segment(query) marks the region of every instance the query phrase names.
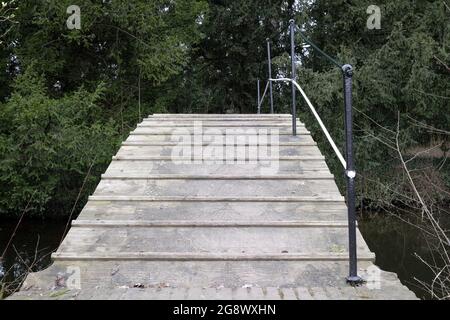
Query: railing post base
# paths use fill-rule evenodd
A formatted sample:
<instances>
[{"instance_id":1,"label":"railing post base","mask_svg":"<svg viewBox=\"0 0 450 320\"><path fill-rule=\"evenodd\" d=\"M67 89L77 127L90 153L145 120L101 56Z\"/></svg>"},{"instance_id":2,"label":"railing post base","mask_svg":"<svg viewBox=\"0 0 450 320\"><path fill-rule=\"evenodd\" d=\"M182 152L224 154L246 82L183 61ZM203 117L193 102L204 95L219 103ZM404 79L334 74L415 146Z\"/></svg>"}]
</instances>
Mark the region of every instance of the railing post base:
<instances>
[{"instance_id":1,"label":"railing post base","mask_svg":"<svg viewBox=\"0 0 450 320\"><path fill-rule=\"evenodd\" d=\"M346 278L346 283L354 287L357 287L362 285L367 282L362 278L358 276L350 276Z\"/></svg>"}]
</instances>

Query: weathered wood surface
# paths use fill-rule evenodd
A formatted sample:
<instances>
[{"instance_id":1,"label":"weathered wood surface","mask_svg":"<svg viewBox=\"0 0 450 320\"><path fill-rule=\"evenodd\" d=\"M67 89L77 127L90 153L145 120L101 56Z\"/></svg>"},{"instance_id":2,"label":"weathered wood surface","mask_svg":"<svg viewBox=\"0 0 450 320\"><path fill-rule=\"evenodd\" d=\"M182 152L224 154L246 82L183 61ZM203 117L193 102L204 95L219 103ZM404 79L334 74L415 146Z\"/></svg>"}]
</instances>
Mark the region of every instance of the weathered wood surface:
<instances>
[{"instance_id":1,"label":"weathered wood surface","mask_svg":"<svg viewBox=\"0 0 450 320\"><path fill-rule=\"evenodd\" d=\"M415 299L414 294L401 284L395 274L384 272L373 265L374 256L358 230L358 254L361 275L379 274L380 289L364 286L357 288L348 287L345 283L348 267L346 206L322 155L307 129L299 120L298 137L291 136L291 115L181 115L159 114L145 119L128 138L114 157L97 188L53 258L55 263L47 270L29 275L22 289L10 299L272 299L290 300L325 299ZM81 286L65 288L64 279L69 283L74 269L79 271ZM279 147L275 154L259 154L268 145ZM191 153L174 156L177 147ZM264 138L267 131L273 134L269 139ZM227 145L235 147L231 154ZM202 135L194 137L200 128Z\"/></svg>"}]
</instances>

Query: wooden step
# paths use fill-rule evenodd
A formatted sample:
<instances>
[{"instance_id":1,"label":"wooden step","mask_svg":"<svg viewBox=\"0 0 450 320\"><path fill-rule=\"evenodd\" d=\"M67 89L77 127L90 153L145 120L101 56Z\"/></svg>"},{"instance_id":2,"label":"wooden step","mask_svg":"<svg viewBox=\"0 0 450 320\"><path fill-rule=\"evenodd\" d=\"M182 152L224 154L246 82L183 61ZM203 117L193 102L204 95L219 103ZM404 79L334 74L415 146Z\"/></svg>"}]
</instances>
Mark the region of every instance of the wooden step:
<instances>
[{"instance_id":1,"label":"wooden step","mask_svg":"<svg viewBox=\"0 0 450 320\"><path fill-rule=\"evenodd\" d=\"M256 128L232 128L225 126L224 127L206 128L199 127L199 128L188 127L184 128L170 127L138 127L129 135L170 135L174 136L187 135L191 135L198 134L196 135L217 136L215 135L224 136L222 135L231 136L236 136L234 135L243 136L272 135L292 135L292 129L284 127L268 127L266 126L262 128L254 127ZM298 136L306 135L310 135L310 132L303 128L298 128L297 133Z\"/></svg>"},{"instance_id":2,"label":"wooden step","mask_svg":"<svg viewBox=\"0 0 450 320\"><path fill-rule=\"evenodd\" d=\"M244 164L240 163L239 165L234 161L231 163L225 161L222 163L217 162L211 163L205 161L181 163L173 161L168 158L149 158L133 159L118 157L113 159L106 172L107 175L113 175L160 174L173 174L182 173L186 175L212 175L216 174L237 176L240 175L256 174L267 175L310 174L324 172L329 172L328 166L324 160L310 160L306 159L296 160L288 160L276 162L268 161L259 161L255 163L248 162Z\"/></svg>"},{"instance_id":3,"label":"wooden step","mask_svg":"<svg viewBox=\"0 0 450 320\"><path fill-rule=\"evenodd\" d=\"M174 118L178 119L183 118L220 118L224 119L233 118L249 118L253 119L254 118L258 119L265 118L292 118L292 115L288 114L172 114L166 113L168 114L153 114L147 118Z\"/></svg>"},{"instance_id":4,"label":"wooden step","mask_svg":"<svg viewBox=\"0 0 450 320\"><path fill-rule=\"evenodd\" d=\"M127 288L132 288L137 284L149 288L155 288L157 297L164 297L164 289L177 291L181 290L182 295L176 294L171 298L178 299L187 299L188 288L199 287L208 289L212 288L216 292L222 292L221 296L238 298L234 295L238 288L247 291L257 289L261 290L268 287L295 288L298 296L305 296L298 287L327 287L326 291L315 289L308 289L309 294L319 299L324 295L334 294L336 299L368 299L376 295L383 299L402 297L409 292L409 297L414 296L410 291L400 285L396 275L380 270L381 290L369 290L366 286L356 287L347 286L344 280L348 273L348 261L239 261L166 261L162 260L152 261L137 260L127 261L114 261L100 260L96 261L58 260L46 270L39 273L39 281L33 282L32 279L36 279L36 273L32 273L26 281L24 295L47 283L50 287L54 286L55 276L60 273L64 274L75 267L81 271L82 299L92 299L96 296L100 299L116 299L121 297L116 295L115 290ZM374 269L374 265L369 261L360 261L359 266L360 272L364 272L368 267ZM70 292L68 298L73 299L74 292ZM140 293L145 289L133 288ZM215 296L209 293L208 297L213 300ZM37 297L42 292L32 293Z\"/></svg>"},{"instance_id":5,"label":"wooden step","mask_svg":"<svg viewBox=\"0 0 450 320\"><path fill-rule=\"evenodd\" d=\"M138 156L168 156L179 157L192 156L195 154L202 154L204 158L213 159L223 159L223 157L230 154L233 155L244 155L249 158L257 159L269 155L280 157L297 156L314 156L323 157L317 146L287 146L269 145L257 146L253 145L247 146L222 145L210 146L200 146L179 145L175 146L122 146L116 155L117 156L129 157Z\"/></svg>"},{"instance_id":6,"label":"wooden step","mask_svg":"<svg viewBox=\"0 0 450 320\"><path fill-rule=\"evenodd\" d=\"M169 202L157 201L118 201L114 197L114 201L102 201L92 197L83 209L79 219L86 220L115 220L122 221L126 220L149 221L208 221L212 222L219 221L262 221L281 222L290 221L301 222L316 221L347 222L347 207L343 201L333 202L244 202L205 202L173 201Z\"/></svg>"},{"instance_id":7,"label":"wooden step","mask_svg":"<svg viewBox=\"0 0 450 320\"><path fill-rule=\"evenodd\" d=\"M97 227L106 228L114 228L133 227L150 228L154 227L158 228L191 227L227 228L236 228L240 227L247 228L272 228L276 227L295 228L347 228L349 224L345 221L272 221L268 220L262 221L228 220L224 221L216 220L194 220L160 220L162 221L154 220L151 221L147 220L82 220L80 219L72 221L72 227L78 227L93 228Z\"/></svg>"},{"instance_id":8,"label":"wooden step","mask_svg":"<svg viewBox=\"0 0 450 320\"><path fill-rule=\"evenodd\" d=\"M259 180L216 180L212 179L206 180L193 180L189 179L183 180L160 180L122 179L120 180L102 180L98 185L94 195L114 196L119 195L123 196L130 195L136 196L169 197L213 197L217 196L234 198L257 197L291 197L295 196L308 197L320 197L327 198L339 195L339 192L333 179L313 180L277 180L273 179Z\"/></svg>"},{"instance_id":9,"label":"wooden step","mask_svg":"<svg viewBox=\"0 0 450 320\"><path fill-rule=\"evenodd\" d=\"M228 121L233 119L245 121L253 120L258 121L292 121L292 115L266 115L262 117L261 116L249 115L245 116L239 115L227 115L229 116L218 115L210 114L212 115L198 117L198 115L186 114L180 117L174 116L170 116L161 114L159 115L152 115L142 119L145 121L152 120L157 120L166 119L166 121L180 121L188 119L196 120L201 119L208 119L206 120L216 119L219 121ZM297 121L301 121L300 120L297 116Z\"/></svg>"},{"instance_id":10,"label":"wooden step","mask_svg":"<svg viewBox=\"0 0 450 320\"><path fill-rule=\"evenodd\" d=\"M344 252L343 253L305 254L227 254L223 254L187 253L175 253L169 252L165 253L143 252L117 253L104 253L100 252L90 253L57 252L52 254L52 259L56 261L103 261L191 261L306 261L315 262L326 261L331 262L348 261L348 253ZM376 256L372 253L358 255L358 261L374 261Z\"/></svg>"},{"instance_id":11,"label":"wooden step","mask_svg":"<svg viewBox=\"0 0 450 320\"><path fill-rule=\"evenodd\" d=\"M334 176L325 171L310 171L303 174L279 175L221 175L217 174L207 175L194 175L172 174L147 174L138 172L134 173L127 173L103 174L101 179L108 180L323 180L329 179L334 180Z\"/></svg>"},{"instance_id":12,"label":"wooden step","mask_svg":"<svg viewBox=\"0 0 450 320\"><path fill-rule=\"evenodd\" d=\"M250 158L248 155L239 156L233 155L229 156L225 155L220 158L211 158L215 161L223 161L224 164L228 161L244 161L248 162L257 160L259 162L267 161L270 163L276 163L284 161L324 161L325 157L321 155L311 156L269 156L255 158L257 157L250 154ZM132 161L177 161L194 159L198 158L201 162L201 157L195 153L190 156L182 156L178 157L166 156L115 156L111 159L121 161L119 160ZM209 160L209 158L206 158L205 161Z\"/></svg>"},{"instance_id":13,"label":"wooden step","mask_svg":"<svg viewBox=\"0 0 450 320\"><path fill-rule=\"evenodd\" d=\"M134 141L130 141L128 142L123 142L121 146L133 147L131 146L140 147L162 147L185 146L223 146L225 143L212 141L213 142L203 142L198 143L191 141L183 141L175 142L171 141L165 142L156 142ZM251 146L264 147L273 145L281 147L306 147L317 146L316 142L289 142L271 143L271 141L265 142L261 142L251 143L244 141L237 141L232 145L239 146Z\"/></svg>"},{"instance_id":14,"label":"wooden step","mask_svg":"<svg viewBox=\"0 0 450 320\"><path fill-rule=\"evenodd\" d=\"M284 196L273 197L265 196L252 196L227 197L221 196L160 196L156 197L152 196L138 196L116 195L102 195L94 193L94 195L89 197L89 201L113 201L146 202L217 202L231 203L250 202L261 202L265 203L276 202L308 203L318 202L319 203L344 203L344 197L335 195L329 196L294 196L290 197Z\"/></svg>"},{"instance_id":15,"label":"wooden step","mask_svg":"<svg viewBox=\"0 0 450 320\"><path fill-rule=\"evenodd\" d=\"M288 129L292 127L292 123L288 121L284 122L277 122L235 121L208 121L204 120L192 121L181 121L177 122L171 121L159 121L155 120L153 121L144 121L138 124L137 127L144 128L161 128L159 127L168 128L174 127L177 128L192 128L196 126L206 128L242 128L246 130L250 128L279 128ZM304 129L303 123L298 123L296 127Z\"/></svg>"},{"instance_id":16,"label":"wooden step","mask_svg":"<svg viewBox=\"0 0 450 320\"><path fill-rule=\"evenodd\" d=\"M157 125L168 125L193 126L197 122L201 122L202 125L215 126L227 126L231 125L232 127L239 126L250 126L255 125L259 126L263 125L270 126L273 124L279 125L283 125L292 126L292 119L249 119L236 118L226 119L218 118L198 119L194 119L190 118L186 119L173 119L161 120L161 118L151 118L149 119L145 119L138 125L148 126ZM304 123L297 120L297 127L305 127Z\"/></svg>"},{"instance_id":17,"label":"wooden step","mask_svg":"<svg viewBox=\"0 0 450 320\"><path fill-rule=\"evenodd\" d=\"M335 260L348 259L347 249L348 241L346 228L338 227L311 227L307 228L289 227L240 227L236 228L224 227L133 227L112 228L97 226L92 228L86 227L72 228L58 250L59 254L69 255L78 253L78 258L85 257L99 257L103 256L108 259L129 259L134 256L139 259L156 259L158 255L162 260L215 260L219 259L228 260L255 260L262 259L275 260L279 259L298 260ZM374 257L358 232L358 249L361 257L367 256Z\"/></svg>"},{"instance_id":18,"label":"wooden step","mask_svg":"<svg viewBox=\"0 0 450 320\"><path fill-rule=\"evenodd\" d=\"M209 143L222 144L241 144L256 143L253 135L230 135L225 137L224 135L210 135L203 133L203 135L197 135L195 136L191 134L182 133L162 135L140 134L136 135L131 133L125 142L158 143L169 142L169 143L198 144ZM310 135L304 135L292 136L291 134L275 136L277 135L271 135L269 131L268 134L261 133L262 135L257 137L257 142L260 144L279 144L295 142L296 143L315 143L315 142Z\"/></svg>"}]
</instances>

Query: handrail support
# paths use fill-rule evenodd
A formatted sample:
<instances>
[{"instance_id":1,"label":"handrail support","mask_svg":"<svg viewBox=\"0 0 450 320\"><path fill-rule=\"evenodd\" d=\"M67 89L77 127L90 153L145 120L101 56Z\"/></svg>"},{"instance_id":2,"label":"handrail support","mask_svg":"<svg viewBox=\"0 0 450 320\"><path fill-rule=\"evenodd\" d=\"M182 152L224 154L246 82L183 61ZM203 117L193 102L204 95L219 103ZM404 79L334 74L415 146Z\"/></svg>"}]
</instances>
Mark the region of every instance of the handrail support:
<instances>
[{"instance_id":1,"label":"handrail support","mask_svg":"<svg viewBox=\"0 0 450 320\"><path fill-rule=\"evenodd\" d=\"M291 112L292 116L292 128L293 136L297 136L297 131L296 124L297 126L296 115L296 88L294 83L296 80L296 63L295 42L295 22L292 18L292 20L290 20L290 25L291 47L291 59L292 69L291 73L292 81L292 108Z\"/></svg>"},{"instance_id":2,"label":"handrail support","mask_svg":"<svg viewBox=\"0 0 450 320\"><path fill-rule=\"evenodd\" d=\"M270 41L271 40L267 39L267 45L268 63L268 71L269 79L272 78L272 67L271 50ZM274 113L274 109L273 90L273 85L271 81L270 83L270 113L272 114Z\"/></svg>"},{"instance_id":3,"label":"handrail support","mask_svg":"<svg viewBox=\"0 0 450 320\"><path fill-rule=\"evenodd\" d=\"M353 67L347 63L342 68L344 87L345 120L346 159L346 169L345 173L347 184L347 196L348 218L349 248L349 275L346 280L349 285L356 286L361 285L365 281L357 274L357 255L356 222L356 202L355 185L356 171L354 163L353 140L353 121L352 98L352 87Z\"/></svg>"},{"instance_id":4,"label":"handrail support","mask_svg":"<svg viewBox=\"0 0 450 320\"><path fill-rule=\"evenodd\" d=\"M261 112L261 98L260 83L260 79L258 79L257 82L257 113L260 114Z\"/></svg>"}]
</instances>

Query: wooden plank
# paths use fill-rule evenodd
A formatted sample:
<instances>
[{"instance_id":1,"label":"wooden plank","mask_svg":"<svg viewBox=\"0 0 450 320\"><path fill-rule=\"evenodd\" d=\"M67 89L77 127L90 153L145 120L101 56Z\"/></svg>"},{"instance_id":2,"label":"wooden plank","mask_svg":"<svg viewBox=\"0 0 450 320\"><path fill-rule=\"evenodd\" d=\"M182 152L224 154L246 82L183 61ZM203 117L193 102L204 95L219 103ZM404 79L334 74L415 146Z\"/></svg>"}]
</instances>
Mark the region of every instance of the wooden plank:
<instances>
[{"instance_id":1,"label":"wooden plank","mask_svg":"<svg viewBox=\"0 0 450 320\"><path fill-rule=\"evenodd\" d=\"M168 117L179 118L187 118L191 117L200 118L219 117L224 119L231 118L292 118L292 115L288 114L257 114L253 113L249 114L181 114L161 113L156 113L149 116L148 118Z\"/></svg>"},{"instance_id":2,"label":"wooden plank","mask_svg":"<svg viewBox=\"0 0 450 320\"><path fill-rule=\"evenodd\" d=\"M219 195L223 197L236 198L243 198L256 196L261 198L268 197L284 197L288 196L313 197L336 197L341 195L333 179L311 180L278 180L274 179L256 180L218 180L214 179L200 180L193 180L189 179L181 180L161 180L121 179L119 180L102 180L97 187L94 195L117 195L122 196L131 195L135 196L170 197L215 197Z\"/></svg>"},{"instance_id":3,"label":"wooden plank","mask_svg":"<svg viewBox=\"0 0 450 320\"><path fill-rule=\"evenodd\" d=\"M177 253L164 253L140 252L138 253L116 253L112 254L102 253L88 253L84 254L76 253L53 253L51 258L57 261L134 261L298 261L321 262L331 262L348 261L348 253L320 254L285 254L281 255L269 254L202 254L185 253L181 254ZM358 257L358 261L368 261L373 262L375 258L373 254L362 255L361 253Z\"/></svg>"},{"instance_id":4,"label":"wooden plank","mask_svg":"<svg viewBox=\"0 0 450 320\"><path fill-rule=\"evenodd\" d=\"M229 161L236 162L236 164L241 164L237 161L254 162L258 162L269 161L273 162L292 161L323 161L325 160L324 156L302 156L266 157L261 157L255 158L246 156L240 157L232 156L228 157L224 157L219 159L214 158L210 159L207 158L203 159L200 155L198 161L208 162L209 161L215 162L220 161L224 164ZM196 160L196 155L194 154L189 157L182 157L160 156L115 156L111 159L119 161L123 160L128 161L169 161Z\"/></svg>"},{"instance_id":5,"label":"wooden plank","mask_svg":"<svg viewBox=\"0 0 450 320\"><path fill-rule=\"evenodd\" d=\"M143 147L155 147L162 146L166 147L181 146L223 146L223 143L211 142L204 142L198 143L193 141L189 142L182 141L178 142L171 142L173 141L165 142L156 142L134 141L126 142L121 143L123 147L136 147L134 146ZM270 140L266 143L260 142L253 143L251 144L247 142L242 140L234 143L235 146L252 146L263 147L275 145L281 147L297 147L314 146L318 145L314 142L283 142L272 144Z\"/></svg>"},{"instance_id":6,"label":"wooden plank","mask_svg":"<svg viewBox=\"0 0 450 320\"><path fill-rule=\"evenodd\" d=\"M191 128L196 126L200 126L204 128L268 128L273 128L292 129L292 123L286 122L282 123L268 122L264 123L258 122L253 121L247 122L240 121L239 123L227 122L220 122L212 123L206 120L201 120L199 121L180 121L182 122L165 121L161 123L161 121L156 121L152 122L148 121L145 121L137 125L138 128ZM304 128L304 124L298 124L297 128Z\"/></svg>"},{"instance_id":7,"label":"wooden plank","mask_svg":"<svg viewBox=\"0 0 450 320\"><path fill-rule=\"evenodd\" d=\"M240 202L236 203L230 202L169 202L109 201L94 201L90 200L80 214L79 219L86 220L125 220L152 221L211 221L211 223L215 221L275 221L279 222L288 221L326 221L347 222L347 207L343 201L339 202Z\"/></svg>"},{"instance_id":8,"label":"wooden plank","mask_svg":"<svg viewBox=\"0 0 450 320\"><path fill-rule=\"evenodd\" d=\"M180 145L168 146L138 146L128 145L124 146L118 151L117 156L127 157L140 156L167 157L169 156L173 159L201 155L204 160L222 160L231 157L240 157L255 160L271 156L276 158L281 157L292 157L296 156L309 157L323 157L317 146L292 146L266 145L233 145L235 144L225 145L225 141L220 145L193 145L182 143Z\"/></svg>"},{"instance_id":9,"label":"wooden plank","mask_svg":"<svg viewBox=\"0 0 450 320\"><path fill-rule=\"evenodd\" d=\"M129 173L117 174L103 174L101 179L108 180L189 180L187 179L194 180L325 180L329 179L334 180L334 176L325 171L311 171L303 174L283 175L262 175L258 176L254 175L244 175L238 176L234 175L183 175L171 174L173 175L161 174Z\"/></svg>"},{"instance_id":10,"label":"wooden plank","mask_svg":"<svg viewBox=\"0 0 450 320\"><path fill-rule=\"evenodd\" d=\"M89 201L128 201L132 202L136 201L141 202L210 202L261 202L265 203L274 202L294 202L292 203L302 202L336 203L343 203L345 199L341 196L325 197L317 196L319 197L309 197L305 196L299 197L204 197L196 196L174 197L162 196L158 197L146 196L131 196L109 195L94 195L89 197Z\"/></svg>"},{"instance_id":11,"label":"wooden plank","mask_svg":"<svg viewBox=\"0 0 450 320\"><path fill-rule=\"evenodd\" d=\"M208 163L204 161L190 161L187 163L177 163L173 161L157 160L150 161L140 160L122 160L113 160L110 165L105 174L110 175L114 175L118 174L122 175L131 174L129 175L146 174L175 174L198 175L213 175L217 174L226 175L243 175L254 174L269 175L309 174L313 171L324 172L330 172L325 161L300 160L284 161L277 162L265 161L254 163L246 162L248 163L238 165L234 162L216 163Z\"/></svg>"},{"instance_id":12,"label":"wooden plank","mask_svg":"<svg viewBox=\"0 0 450 320\"><path fill-rule=\"evenodd\" d=\"M97 227L104 228L118 228L139 227L143 228L158 227L164 228L183 227L199 227L222 228L232 228L241 227L246 228L251 227L255 228L272 227L301 228L347 228L349 224L345 221L231 221L225 221L215 220L203 221L199 220L191 221L184 221L180 220L174 221L159 221L155 220L151 221L134 220L81 220L79 219L72 222L72 227L80 227L93 228Z\"/></svg>"},{"instance_id":13,"label":"wooden plank","mask_svg":"<svg viewBox=\"0 0 450 320\"><path fill-rule=\"evenodd\" d=\"M287 135L288 136L292 136L292 129L288 128L280 128L272 127L261 129L250 130L229 128L227 127L199 129L197 134L193 128L180 128L166 127L156 128L138 127L129 135L151 135L174 136L186 135L211 136L258 136L262 135L281 136ZM303 131L301 128L297 131L297 135L302 136L309 136L310 132L304 129Z\"/></svg>"},{"instance_id":14,"label":"wooden plank","mask_svg":"<svg viewBox=\"0 0 450 320\"><path fill-rule=\"evenodd\" d=\"M190 134L182 133L162 135L155 135L145 134L135 135L131 133L126 140L126 142L166 142L189 143L187 144L194 143L198 144L203 143L210 143L218 140L222 141L224 135L210 135L204 133L196 136L198 140L193 139L194 135ZM310 135L300 135L296 136L288 135L271 135L269 133L258 136L258 141L261 143L265 143L270 144L273 139L277 144L297 142L295 143L315 143L315 142ZM244 143L249 143L249 139L250 137L254 138L254 135L232 135L228 138L234 140L231 142L235 144Z\"/></svg>"},{"instance_id":15,"label":"wooden plank","mask_svg":"<svg viewBox=\"0 0 450 320\"><path fill-rule=\"evenodd\" d=\"M125 226L118 229L95 226L95 227L82 227L72 228L57 252L63 253L67 252L92 254L103 253L113 256L118 254L146 252L174 254L211 254L252 255L266 254L280 256L287 254L299 254L309 256L319 254L325 256L339 254L346 252L348 243L346 228L338 227L314 227L304 228L282 227L207 227L150 227L146 228L133 226L129 227ZM362 236L358 233L358 250L361 255L371 254L366 245Z\"/></svg>"}]
</instances>

